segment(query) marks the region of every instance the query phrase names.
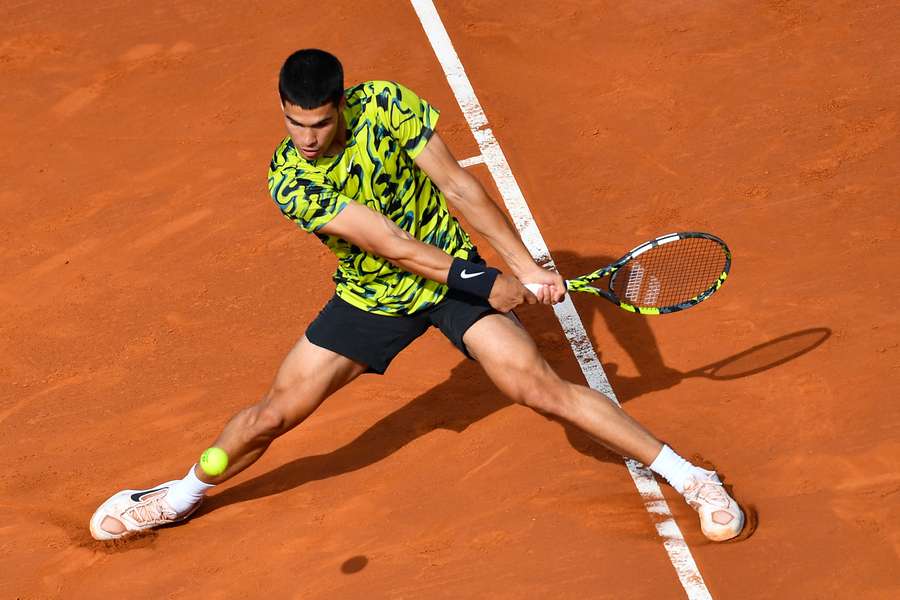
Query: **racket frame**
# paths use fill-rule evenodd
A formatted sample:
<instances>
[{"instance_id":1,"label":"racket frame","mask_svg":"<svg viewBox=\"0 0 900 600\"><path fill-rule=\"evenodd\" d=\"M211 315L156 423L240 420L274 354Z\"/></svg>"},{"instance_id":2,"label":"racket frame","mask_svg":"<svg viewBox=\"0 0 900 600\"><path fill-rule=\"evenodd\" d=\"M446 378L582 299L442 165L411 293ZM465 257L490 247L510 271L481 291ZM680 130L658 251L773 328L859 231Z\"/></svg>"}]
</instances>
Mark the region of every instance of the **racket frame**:
<instances>
[{"instance_id":1,"label":"racket frame","mask_svg":"<svg viewBox=\"0 0 900 600\"><path fill-rule=\"evenodd\" d=\"M590 293L601 296L626 311L644 315L654 315L674 313L690 308L705 300L719 289L727 278L731 268L732 254L726 243L715 235L701 232L678 232L664 235L639 245L611 264L590 274L566 282L568 290ZM691 238L700 238L710 240L720 245L725 256L725 264L722 272L710 287L690 299L675 305L664 307L651 307L637 306L618 298L612 290L616 275L625 265L645 252L662 245L678 240ZM607 290L588 284L607 276L609 277Z\"/></svg>"}]
</instances>

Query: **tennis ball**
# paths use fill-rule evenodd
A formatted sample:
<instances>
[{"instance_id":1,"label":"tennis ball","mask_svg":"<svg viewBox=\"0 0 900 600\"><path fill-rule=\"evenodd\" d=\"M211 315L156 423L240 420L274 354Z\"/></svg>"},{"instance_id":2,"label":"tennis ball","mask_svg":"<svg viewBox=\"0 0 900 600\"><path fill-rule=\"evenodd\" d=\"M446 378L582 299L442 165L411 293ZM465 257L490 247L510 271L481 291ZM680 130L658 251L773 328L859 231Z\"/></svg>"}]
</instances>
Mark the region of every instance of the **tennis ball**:
<instances>
[{"instance_id":1,"label":"tennis ball","mask_svg":"<svg viewBox=\"0 0 900 600\"><path fill-rule=\"evenodd\" d=\"M210 447L203 452L200 458L200 465L202 470L209 476L217 476L222 474L226 469L228 465L228 456L226 452L220 448L216 447Z\"/></svg>"}]
</instances>

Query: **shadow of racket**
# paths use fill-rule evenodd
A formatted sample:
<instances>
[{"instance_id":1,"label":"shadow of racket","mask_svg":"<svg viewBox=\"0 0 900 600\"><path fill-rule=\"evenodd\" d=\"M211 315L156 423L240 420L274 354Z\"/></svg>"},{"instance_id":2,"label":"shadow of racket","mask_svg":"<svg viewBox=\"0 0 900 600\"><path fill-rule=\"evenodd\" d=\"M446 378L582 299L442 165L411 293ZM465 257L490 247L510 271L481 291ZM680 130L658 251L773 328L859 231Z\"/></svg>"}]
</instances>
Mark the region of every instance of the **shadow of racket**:
<instances>
[{"instance_id":1,"label":"shadow of racket","mask_svg":"<svg viewBox=\"0 0 900 600\"><path fill-rule=\"evenodd\" d=\"M603 365L612 386L621 403L650 392L667 389L675 386L685 379L691 377L703 377L714 380L727 381L755 375L778 367L796 359L814 350L826 342L832 332L830 328L818 327L790 333L757 345L739 353L698 368L687 371L681 371L667 366L659 362L638 363L645 369L635 378L618 373L618 364L611 362Z\"/></svg>"},{"instance_id":2,"label":"shadow of racket","mask_svg":"<svg viewBox=\"0 0 900 600\"><path fill-rule=\"evenodd\" d=\"M681 374L682 378L693 377L704 377L716 380L731 380L751 376L780 366L814 350L823 344L831 335L831 329L819 327L799 331L779 337L750 348L737 354L702 367Z\"/></svg>"}]
</instances>

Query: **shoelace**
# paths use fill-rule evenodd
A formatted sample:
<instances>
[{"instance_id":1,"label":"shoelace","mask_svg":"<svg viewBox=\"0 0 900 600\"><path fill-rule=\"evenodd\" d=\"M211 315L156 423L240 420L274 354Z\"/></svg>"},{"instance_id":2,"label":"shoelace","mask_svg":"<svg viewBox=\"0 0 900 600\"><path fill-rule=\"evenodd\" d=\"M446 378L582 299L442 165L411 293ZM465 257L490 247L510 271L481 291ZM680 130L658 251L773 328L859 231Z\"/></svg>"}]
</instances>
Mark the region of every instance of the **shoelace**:
<instances>
[{"instance_id":1,"label":"shoelace","mask_svg":"<svg viewBox=\"0 0 900 600\"><path fill-rule=\"evenodd\" d=\"M149 523L153 523L162 520L165 516L165 520L174 519L177 515L163 503L163 496L158 496L137 505L130 509L130 515L136 522L144 524Z\"/></svg>"},{"instance_id":2,"label":"shoelace","mask_svg":"<svg viewBox=\"0 0 900 600\"><path fill-rule=\"evenodd\" d=\"M722 483L713 478L710 474L702 478L695 478L696 486L688 490L685 495L688 497L688 502L692 499L700 499L712 504L716 504L725 507L729 505L729 500Z\"/></svg>"}]
</instances>

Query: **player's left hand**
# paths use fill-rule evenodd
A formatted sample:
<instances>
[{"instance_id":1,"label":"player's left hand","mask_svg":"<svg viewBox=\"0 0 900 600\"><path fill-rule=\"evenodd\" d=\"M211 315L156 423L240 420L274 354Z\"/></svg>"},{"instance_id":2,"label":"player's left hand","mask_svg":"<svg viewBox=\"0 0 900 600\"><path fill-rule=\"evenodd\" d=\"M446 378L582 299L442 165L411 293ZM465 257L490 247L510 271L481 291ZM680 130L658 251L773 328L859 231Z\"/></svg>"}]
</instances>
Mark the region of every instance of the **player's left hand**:
<instances>
[{"instance_id":1,"label":"player's left hand","mask_svg":"<svg viewBox=\"0 0 900 600\"><path fill-rule=\"evenodd\" d=\"M507 313L523 303L534 304L538 303L536 296L523 285L516 277L500 273L495 280L490 293L488 300L492 307L500 312Z\"/></svg>"},{"instance_id":2,"label":"player's left hand","mask_svg":"<svg viewBox=\"0 0 900 600\"><path fill-rule=\"evenodd\" d=\"M517 278L524 283L529 283L542 284L542 286L535 294L539 302L543 304L555 304L563 301L567 289L563 277L558 273L541 267L536 264L532 267L522 272L516 273Z\"/></svg>"}]
</instances>

